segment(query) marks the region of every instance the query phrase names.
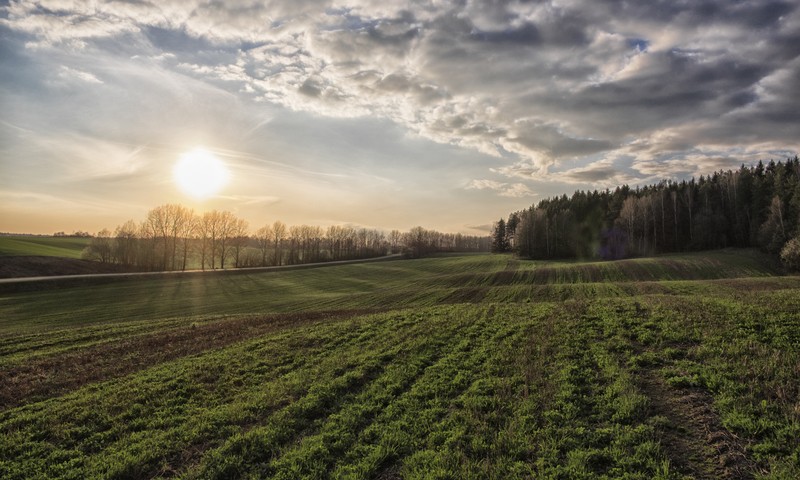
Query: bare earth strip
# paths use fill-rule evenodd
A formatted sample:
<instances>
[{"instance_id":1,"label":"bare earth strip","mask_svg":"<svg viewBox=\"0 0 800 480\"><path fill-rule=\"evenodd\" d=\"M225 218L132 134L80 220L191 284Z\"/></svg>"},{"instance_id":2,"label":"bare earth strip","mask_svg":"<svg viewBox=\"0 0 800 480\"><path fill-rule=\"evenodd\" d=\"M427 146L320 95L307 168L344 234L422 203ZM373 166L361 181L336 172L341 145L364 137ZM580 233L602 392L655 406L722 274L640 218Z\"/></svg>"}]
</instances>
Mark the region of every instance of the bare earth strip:
<instances>
[{"instance_id":1,"label":"bare earth strip","mask_svg":"<svg viewBox=\"0 0 800 480\"><path fill-rule=\"evenodd\" d=\"M23 365L17 365L0 372L0 409L6 409L60 395L88 384L123 376L172 359L226 346L232 343L268 333L321 321L344 318L378 312L374 309L349 310L279 314L238 318L179 328L102 344L66 354L38 359Z\"/></svg>"},{"instance_id":2,"label":"bare earth strip","mask_svg":"<svg viewBox=\"0 0 800 480\"><path fill-rule=\"evenodd\" d=\"M719 416L713 409L713 398L706 392L697 388L678 388L668 385L658 373L652 370L644 369L639 379L640 386L649 399L652 411L651 416L663 416L669 421L669 425L663 429L661 441L674 468L682 474L701 479L751 479L756 467L746 454L745 444L741 440L722 426Z\"/></svg>"}]
</instances>

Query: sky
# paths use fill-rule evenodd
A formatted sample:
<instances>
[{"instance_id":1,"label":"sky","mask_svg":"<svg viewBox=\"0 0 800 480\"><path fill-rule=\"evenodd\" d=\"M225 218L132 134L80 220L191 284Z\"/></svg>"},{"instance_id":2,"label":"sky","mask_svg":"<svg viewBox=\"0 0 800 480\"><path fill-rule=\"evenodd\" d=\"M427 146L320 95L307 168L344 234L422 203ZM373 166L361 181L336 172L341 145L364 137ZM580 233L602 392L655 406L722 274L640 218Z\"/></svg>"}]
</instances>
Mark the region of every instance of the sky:
<instances>
[{"instance_id":1,"label":"sky","mask_svg":"<svg viewBox=\"0 0 800 480\"><path fill-rule=\"evenodd\" d=\"M509 1L276 0L259 2L234 0L0 1L0 231L37 233L112 228L129 219L142 220L151 207L178 202L197 211L229 210L249 222L252 230L278 219L288 224L343 225L405 230L417 225L446 232L484 234L493 221L553 195L687 178L769 159L781 160L800 152L800 1L662 0L643 2L615 0ZM200 147L225 163L231 179L215 194L202 200L182 192L172 174L181 156Z\"/></svg>"}]
</instances>

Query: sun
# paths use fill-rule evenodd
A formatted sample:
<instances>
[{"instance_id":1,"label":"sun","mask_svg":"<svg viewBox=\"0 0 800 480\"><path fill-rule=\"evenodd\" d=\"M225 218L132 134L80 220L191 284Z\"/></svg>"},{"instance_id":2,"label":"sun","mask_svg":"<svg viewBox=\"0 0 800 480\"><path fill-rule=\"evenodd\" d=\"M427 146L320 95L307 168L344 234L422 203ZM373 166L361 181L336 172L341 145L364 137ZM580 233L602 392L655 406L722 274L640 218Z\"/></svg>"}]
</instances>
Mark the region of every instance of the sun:
<instances>
[{"instance_id":1,"label":"sun","mask_svg":"<svg viewBox=\"0 0 800 480\"><path fill-rule=\"evenodd\" d=\"M173 170L174 180L180 189L191 196L202 199L212 196L227 184L230 178L230 174L225 164L210 152L200 147L181 155Z\"/></svg>"}]
</instances>

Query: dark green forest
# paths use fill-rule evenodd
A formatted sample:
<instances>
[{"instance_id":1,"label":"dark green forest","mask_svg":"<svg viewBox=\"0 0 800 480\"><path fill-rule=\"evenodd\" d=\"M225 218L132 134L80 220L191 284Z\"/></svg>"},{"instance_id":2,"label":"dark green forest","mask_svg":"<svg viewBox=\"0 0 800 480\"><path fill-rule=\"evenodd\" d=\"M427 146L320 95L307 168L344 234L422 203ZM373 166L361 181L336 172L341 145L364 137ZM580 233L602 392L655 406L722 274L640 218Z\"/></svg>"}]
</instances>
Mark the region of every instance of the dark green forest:
<instances>
[{"instance_id":1,"label":"dark green forest","mask_svg":"<svg viewBox=\"0 0 800 480\"><path fill-rule=\"evenodd\" d=\"M627 185L601 191L576 191L570 198L566 195L546 199L495 223L492 249L497 252L514 251L523 257L538 259L598 258L615 259L671 252L693 251L733 247L758 247L770 253L780 253L788 241L800 233L800 161L796 156L781 162L770 161L766 165L761 161L755 166L742 166L737 170L722 171L686 181L663 181L654 185L632 188Z\"/></svg>"}]
</instances>

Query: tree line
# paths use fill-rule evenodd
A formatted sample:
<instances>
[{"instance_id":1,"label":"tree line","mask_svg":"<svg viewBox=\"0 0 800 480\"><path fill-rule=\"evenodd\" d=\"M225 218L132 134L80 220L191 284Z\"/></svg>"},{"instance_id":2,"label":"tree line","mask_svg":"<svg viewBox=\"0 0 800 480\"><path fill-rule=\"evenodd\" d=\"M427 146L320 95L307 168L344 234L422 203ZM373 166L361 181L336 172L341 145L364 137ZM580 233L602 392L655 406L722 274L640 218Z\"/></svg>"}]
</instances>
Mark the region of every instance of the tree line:
<instances>
[{"instance_id":1,"label":"tree line","mask_svg":"<svg viewBox=\"0 0 800 480\"><path fill-rule=\"evenodd\" d=\"M211 211L199 214L179 204L166 204L150 210L141 222L130 220L116 227L114 231L103 229L93 237L83 253L83 258L100 262L118 264L134 270L157 271L196 269L215 269L287 265L378 257L392 253L402 253L409 257L418 257L439 252L470 252L489 251L491 238L458 234L448 234L416 227L407 232L393 230L387 234L379 230L336 225L325 228L307 225L289 226L280 221L263 225L251 233L248 222L229 211Z\"/></svg>"},{"instance_id":2,"label":"tree line","mask_svg":"<svg viewBox=\"0 0 800 480\"><path fill-rule=\"evenodd\" d=\"M759 247L769 253L779 253L792 237L800 235L800 162L796 156L783 162L758 163L754 166L742 166L737 170L720 171L686 181L663 181L657 184L633 189L626 185L602 191L576 191L570 198L566 195L546 199L495 223L492 238L492 251L514 251L524 257L539 259L570 258L592 258L613 259L662 253L735 247Z\"/></svg>"}]
</instances>

